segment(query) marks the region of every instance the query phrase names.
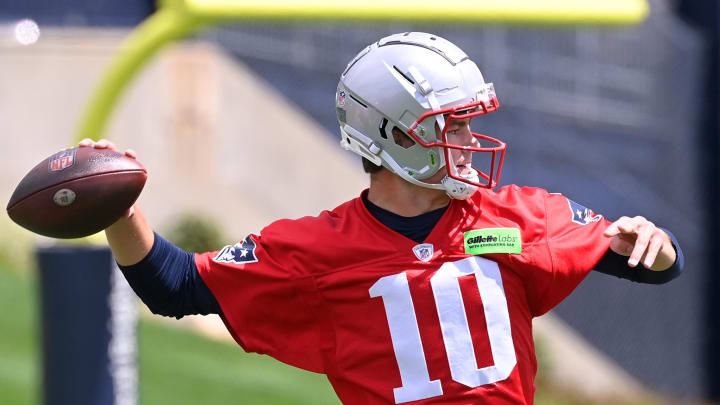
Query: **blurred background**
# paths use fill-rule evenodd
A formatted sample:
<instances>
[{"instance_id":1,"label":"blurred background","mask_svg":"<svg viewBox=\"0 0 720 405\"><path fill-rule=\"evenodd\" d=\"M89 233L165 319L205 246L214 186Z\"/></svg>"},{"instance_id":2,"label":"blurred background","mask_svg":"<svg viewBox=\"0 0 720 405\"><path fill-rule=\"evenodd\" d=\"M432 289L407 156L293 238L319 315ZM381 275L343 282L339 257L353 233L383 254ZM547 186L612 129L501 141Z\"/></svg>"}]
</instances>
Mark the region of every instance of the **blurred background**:
<instances>
[{"instance_id":1,"label":"blurred background","mask_svg":"<svg viewBox=\"0 0 720 405\"><path fill-rule=\"evenodd\" d=\"M143 69L122 98L105 135L121 146L136 149L150 176L139 202L158 231L190 250L216 250L279 218L313 215L358 195L369 183L358 158L340 149L333 103L340 72L358 51L386 34L413 30L433 32L457 44L478 64L487 81L494 82L502 108L473 122L475 130L504 140L509 145L501 183L538 186L564 195L608 217L643 215L677 235L686 256L686 274L665 286L641 285L594 273L552 313L537 320L536 333L540 365L537 400L538 404L601 404L720 403L720 278L711 255L718 249L718 158L720 1L650 0L650 15L640 24L627 27L559 27L488 24L449 24L268 21L222 25L166 47ZM44 157L71 145L82 112L104 69L129 33L157 8L153 0L0 1L0 197L6 201L23 175ZM268 358L241 353L216 317L165 322L142 311L138 332L139 402L145 404L275 404L338 404L324 377L283 366ZM35 249L55 243L23 231L3 215L0 226L0 404L43 404L42 319Z\"/></svg>"}]
</instances>

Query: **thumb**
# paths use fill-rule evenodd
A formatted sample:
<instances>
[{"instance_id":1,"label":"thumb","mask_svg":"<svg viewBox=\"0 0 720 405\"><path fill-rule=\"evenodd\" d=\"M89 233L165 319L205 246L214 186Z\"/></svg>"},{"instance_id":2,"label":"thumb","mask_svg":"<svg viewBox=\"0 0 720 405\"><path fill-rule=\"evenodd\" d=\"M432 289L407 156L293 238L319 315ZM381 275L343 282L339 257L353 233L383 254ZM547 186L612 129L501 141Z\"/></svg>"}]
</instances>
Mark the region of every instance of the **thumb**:
<instances>
[{"instance_id":1,"label":"thumb","mask_svg":"<svg viewBox=\"0 0 720 405\"><path fill-rule=\"evenodd\" d=\"M608 237L612 237L619 234L620 230L617 222L613 222L606 228L604 232L604 236Z\"/></svg>"}]
</instances>

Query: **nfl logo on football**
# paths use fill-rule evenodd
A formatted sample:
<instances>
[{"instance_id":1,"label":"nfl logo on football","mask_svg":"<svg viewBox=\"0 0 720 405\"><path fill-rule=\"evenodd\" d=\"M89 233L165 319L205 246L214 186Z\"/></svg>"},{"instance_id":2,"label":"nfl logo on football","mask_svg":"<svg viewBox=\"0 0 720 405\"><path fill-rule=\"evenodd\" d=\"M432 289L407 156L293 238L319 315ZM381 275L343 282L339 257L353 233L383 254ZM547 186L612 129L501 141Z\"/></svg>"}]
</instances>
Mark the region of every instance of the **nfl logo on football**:
<instances>
[{"instance_id":1,"label":"nfl logo on football","mask_svg":"<svg viewBox=\"0 0 720 405\"><path fill-rule=\"evenodd\" d=\"M60 171L65 169L73 165L74 161L74 155L75 150L63 151L57 154L50 159L49 166L49 171Z\"/></svg>"}]
</instances>

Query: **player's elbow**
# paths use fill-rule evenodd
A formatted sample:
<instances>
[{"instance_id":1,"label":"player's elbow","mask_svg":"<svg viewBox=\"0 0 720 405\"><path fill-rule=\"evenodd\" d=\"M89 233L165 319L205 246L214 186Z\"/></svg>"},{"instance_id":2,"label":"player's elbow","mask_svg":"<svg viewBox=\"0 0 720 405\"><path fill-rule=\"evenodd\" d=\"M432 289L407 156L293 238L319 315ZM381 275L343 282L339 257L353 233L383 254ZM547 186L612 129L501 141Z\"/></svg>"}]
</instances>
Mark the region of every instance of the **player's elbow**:
<instances>
[{"instance_id":1,"label":"player's elbow","mask_svg":"<svg viewBox=\"0 0 720 405\"><path fill-rule=\"evenodd\" d=\"M177 319L180 319L188 313L184 310L183 300L179 293L175 292L175 293L168 294L160 299L156 297L152 299L148 297L141 297L142 301L153 314L168 317L173 317Z\"/></svg>"}]
</instances>

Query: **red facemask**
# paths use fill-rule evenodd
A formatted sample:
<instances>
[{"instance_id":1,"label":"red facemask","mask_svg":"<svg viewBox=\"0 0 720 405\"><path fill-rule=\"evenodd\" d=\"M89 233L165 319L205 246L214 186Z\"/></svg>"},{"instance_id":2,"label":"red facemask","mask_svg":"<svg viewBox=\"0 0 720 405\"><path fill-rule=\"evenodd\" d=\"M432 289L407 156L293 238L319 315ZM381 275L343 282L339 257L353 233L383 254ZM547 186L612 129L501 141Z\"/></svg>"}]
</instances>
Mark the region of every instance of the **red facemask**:
<instances>
[{"instance_id":1,"label":"red facemask","mask_svg":"<svg viewBox=\"0 0 720 405\"><path fill-rule=\"evenodd\" d=\"M495 111L500 107L496 96L491 93L489 102L483 101L477 101L457 106L439 110L430 111L419 117L409 129L408 134L423 147L427 148L439 146L443 148L446 163L445 168L449 177L454 179L477 187L490 188L497 186L501 172L506 150L506 144L498 139L482 134L471 132L481 146L483 141L497 145L492 147L472 146L467 146L449 143L447 139L447 130L454 120L468 119ZM485 183L477 182L463 178L450 169L452 159L450 153L451 149L479 152L490 154L490 169L486 172L473 167L477 171L480 178L484 179ZM439 141L425 142L416 132L421 122L429 118L434 118L441 113L444 117L445 121Z\"/></svg>"}]
</instances>

